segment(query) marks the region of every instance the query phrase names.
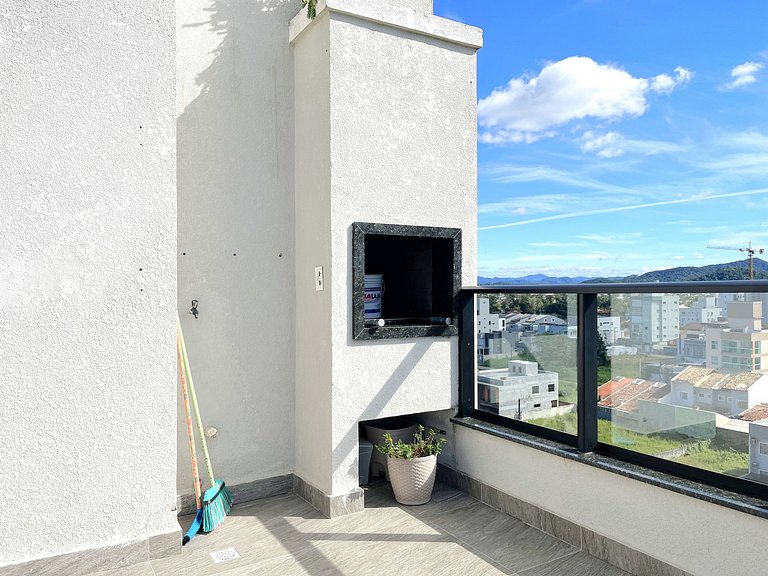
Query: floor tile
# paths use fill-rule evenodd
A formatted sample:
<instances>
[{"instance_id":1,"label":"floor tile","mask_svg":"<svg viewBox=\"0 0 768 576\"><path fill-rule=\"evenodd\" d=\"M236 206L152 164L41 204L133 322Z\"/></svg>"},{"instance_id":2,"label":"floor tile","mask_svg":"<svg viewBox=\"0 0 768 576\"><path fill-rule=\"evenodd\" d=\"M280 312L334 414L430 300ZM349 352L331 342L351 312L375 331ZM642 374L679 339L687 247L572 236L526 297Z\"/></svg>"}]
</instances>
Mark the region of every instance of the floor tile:
<instances>
[{"instance_id":1,"label":"floor tile","mask_svg":"<svg viewBox=\"0 0 768 576\"><path fill-rule=\"evenodd\" d=\"M141 562L143 563L116 569L93 573L89 574L89 576L155 576L155 573L152 568L150 562Z\"/></svg>"},{"instance_id":2,"label":"floor tile","mask_svg":"<svg viewBox=\"0 0 768 576\"><path fill-rule=\"evenodd\" d=\"M310 552L299 558L288 556L268 561L249 567L238 568L222 573L228 576L243 576L247 574L291 576L307 575L316 576L379 576L393 574L400 576L422 575L459 576L491 576L512 575L513 573L487 559L480 558L474 553L456 542L339 542L319 544Z\"/></svg>"},{"instance_id":3,"label":"floor tile","mask_svg":"<svg viewBox=\"0 0 768 576\"><path fill-rule=\"evenodd\" d=\"M444 484L436 485L432 500L423 506L404 506L396 503L389 483L379 482L365 488L365 511L332 519L326 518L297 495L284 495L236 505L221 525L209 535L198 535L176 556L158 559L122 569L92 574L88 576L215 576L277 575L282 576L368 576L425 574L443 576L627 576L622 571L526 524ZM235 547L240 557L216 564L209 553ZM185 528L192 518L183 516L179 521Z\"/></svg>"},{"instance_id":4,"label":"floor tile","mask_svg":"<svg viewBox=\"0 0 768 576\"><path fill-rule=\"evenodd\" d=\"M520 572L520 576L631 576L630 574L601 560L582 552L577 552L572 554L524 571Z\"/></svg>"},{"instance_id":5,"label":"floor tile","mask_svg":"<svg viewBox=\"0 0 768 576\"><path fill-rule=\"evenodd\" d=\"M520 521L468 497L462 497L439 504L419 517L438 530L442 529L502 565L517 571L521 571L544 563L574 552L577 550L568 544L527 525ZM467 500L473 501L467 506Z\"/></svg>"}]
</instances>

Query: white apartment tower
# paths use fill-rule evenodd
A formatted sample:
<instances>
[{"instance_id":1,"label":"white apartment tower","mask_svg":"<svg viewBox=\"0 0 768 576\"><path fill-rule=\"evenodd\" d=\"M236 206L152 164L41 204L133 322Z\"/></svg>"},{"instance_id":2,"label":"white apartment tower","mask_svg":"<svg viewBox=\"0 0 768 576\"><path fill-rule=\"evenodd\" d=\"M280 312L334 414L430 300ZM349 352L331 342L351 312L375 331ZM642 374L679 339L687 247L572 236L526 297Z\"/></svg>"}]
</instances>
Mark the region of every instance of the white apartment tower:
<instances>
[{"instance_id":1,"label":"white apartment tower","mask_svg":"<svg viewBox=\"0 0 768 576\"><path fill-rule=\"evenodd\" d=\"M726 328L707 327L705 332L706 348L706 366L726 372L757 372L768 373L768 330L762 330L762 301L730 301L727 306L727 314L728 324Z\"/></svg>"},{"instance_id":2,"label":"white apartment tower","mask_svg":"<svg viewBox=\"0 0 768 576\"><path fill-rule=\"evenodd\" d=\"M490 298L477 297L477 334L489 334L493 332L504 331L506 326L506 320L504 315L490 313Z\"/></svg>"},{"instance_id":3,"label":"white apartment tower","mask_svg":"<svg viewBox=\"0 0 768 576\"><path fill-rule=\"evenodd\" d=\"M642 294L634 296L631 300L630 311L630 328L632 340L648 349L652 349L679 337L679 295L663 294Z\"/></svg>"}]
</instances>

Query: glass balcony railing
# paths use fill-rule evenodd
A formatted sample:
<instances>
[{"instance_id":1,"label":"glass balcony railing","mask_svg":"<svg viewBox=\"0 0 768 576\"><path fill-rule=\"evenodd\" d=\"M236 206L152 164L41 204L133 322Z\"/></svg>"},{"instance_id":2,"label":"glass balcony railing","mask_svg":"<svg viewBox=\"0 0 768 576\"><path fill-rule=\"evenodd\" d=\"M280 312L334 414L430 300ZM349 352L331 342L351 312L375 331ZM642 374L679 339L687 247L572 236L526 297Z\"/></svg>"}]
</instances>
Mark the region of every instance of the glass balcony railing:
<instances>
[{"instance_id":1,"label":"glass balcony railing","mask_svg":"<svg viewBox=\"0 0 768 576\"><path fill-rule=\"evenodd\" d=\"M768 281L655 284L589 284L562 286L489 286L463 289L460 293L460 413L570 445L582 452L594 452L741 493L768 500Z\"/></svg>"}]
</instances>

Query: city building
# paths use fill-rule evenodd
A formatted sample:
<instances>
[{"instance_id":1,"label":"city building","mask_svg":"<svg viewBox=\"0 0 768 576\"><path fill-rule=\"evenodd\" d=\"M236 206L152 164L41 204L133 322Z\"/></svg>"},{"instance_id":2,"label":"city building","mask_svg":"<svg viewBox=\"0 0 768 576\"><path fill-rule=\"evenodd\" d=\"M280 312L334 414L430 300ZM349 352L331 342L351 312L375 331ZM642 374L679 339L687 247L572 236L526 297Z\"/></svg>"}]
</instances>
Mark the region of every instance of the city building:
<instances>
[{"instance_id":1,"label":"city building","mask_svg":"<svg viewBox=\"0 0 768 576\"><path fill-rule=\"evenodd\" d=\"M768 329L762 329L762 301L734 301L727 304L727 327L708 326L705 330L705 339L706 367L727 372L757 372L768 373Z\"/></svg>"},{"instance_id":2,"label":"city building","mask_svg":"<svg viewBox=\"0 0 768 576\"><path fill-rule=\"evenodd\" d=\"M554 315L542 314L533 314L511 313L506 316L506 330L512 332L522 332L555 333L560 334L566 332L567 328L567 321Z\"/></svg>"},{"instance_id":3,"label":"city building","mask_svg":"<svg viewBox=\"0 0 768 576\"><path fill-rule=\"evenodd\" d=\"M557 373L539 370L538 362L511 360L506 369L480 371L477 376L479 402L484 410L501 415L519 419L527 419L546 416L552 408L558 408L558 385L559 377Z\"/></svg>"},{"instance_id":4,"label":"city building","mask_svg":"<svg viewBox=\"0 0 768 576\"><path fill-rule=\"evenodd\" d=\"M597 410L598 418L611 421L615 427L642 434L672 432L700 439L715 437L715 414L661 402L670 393L670 385L660 382L618 376L598 387L598 403Z\"/></svg>"},{"instance_id":5,"label":"city building","mask_svg":"<svg viewBox=\"0 0 768 576\"><path fill-rule=\"evenodd\" d=\"M477 334L487 334L500 331L504 331L506 326L506 319L504 314L490 313L490 298L480 297L477 300Z\"/></svg>"},{"instance_id":6,"label":"city building","mask_svg":"<svg viewBox=\"0 0 768 576\"><path fill-rule=\"evenodd\" d=\"M768 484L768 418L763 420L753 421L749 423L749 478L755 480Z\"/></svg>"},{"instance_id":7,"label":"city building","mask_svg":"<svg viewBox=\"0 0 768 576\"><path fill-rule=\"evenodd\" d=\"M680 305L679 310L679 326L684 326L693 323L709 323L717 321L722 315L723 308L717 305L717 296L708 295L699 297L695 305L691 306Z\"/></svg>"},{"instance_id":8,"label":"city building","mask_svg":"<svg viewBox=\"0 0 768 576\"><path fill-rule=\"evenodd\" d=\"M606 346L613 346L622 336L620 317L616 316L598 316L597 323L598 324L597 329Z\"/></svg>"},{"instance_id":9,"label":"city building","mask_svg":"<svg viewBox=\"0 0 768 576\"><path fill-rule=\"evenodd\" d=\"M669 402L676 405L716 412L728 416L735 416L756 405L768 401L768 375L757 373L726 373L710 368L689 366L671 379L671 390Z\"/></svg>"},{"instance_id":10,"label":"city building","mask_svg":"<svg viewBox=\"0 0 768 576\"><path fill-rule=\"evenodd\" d=\"M633 342L642 346L644 351L650 352L661 348L671 341L676 340L679 336L679 296L668 294L641 294L632 297L630 303L630 337Z\"/></svg>"}]
</instances>

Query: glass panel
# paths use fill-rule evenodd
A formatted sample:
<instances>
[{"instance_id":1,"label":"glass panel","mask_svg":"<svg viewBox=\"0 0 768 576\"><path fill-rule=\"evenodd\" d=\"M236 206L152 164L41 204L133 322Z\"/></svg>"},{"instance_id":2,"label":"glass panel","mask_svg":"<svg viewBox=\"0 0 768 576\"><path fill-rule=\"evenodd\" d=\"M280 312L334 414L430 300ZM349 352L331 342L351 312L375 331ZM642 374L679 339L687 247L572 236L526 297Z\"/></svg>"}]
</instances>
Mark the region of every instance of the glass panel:
<instances>
[{"instance_id":1,"label":"glass panel","mask_svg":"<svg viewBox=\"0 0 768 576\"><path fill-rule=\"evenodd\" d=\"M768 375L759 368L768 365L760 350L768 350L768 294L705 293L683 294L656 293L599 295L599 330L602 340L598 384L598 437L601 442L719 473L768 483L768 456L761 452L761 444L768 442Z\"/></svg>"},{"instance_id":2,"label":"glass panel","mask_svg":"<svg viewBox=\"0 0 768 576\"><path fill-rule=\"evenodd\" d=\"M577 320L576 295L509 294L511 293L478 295L476 300L477 366L477 409L576 435L577 431L576 397L577 360L576 353Z\"/></svg>"}]
</instances>

